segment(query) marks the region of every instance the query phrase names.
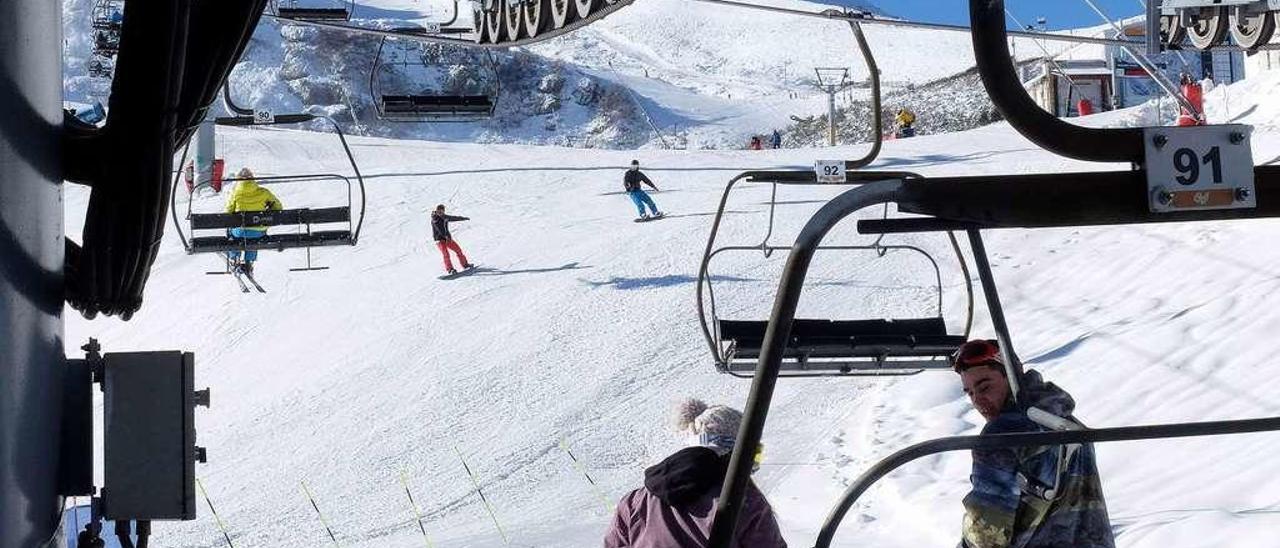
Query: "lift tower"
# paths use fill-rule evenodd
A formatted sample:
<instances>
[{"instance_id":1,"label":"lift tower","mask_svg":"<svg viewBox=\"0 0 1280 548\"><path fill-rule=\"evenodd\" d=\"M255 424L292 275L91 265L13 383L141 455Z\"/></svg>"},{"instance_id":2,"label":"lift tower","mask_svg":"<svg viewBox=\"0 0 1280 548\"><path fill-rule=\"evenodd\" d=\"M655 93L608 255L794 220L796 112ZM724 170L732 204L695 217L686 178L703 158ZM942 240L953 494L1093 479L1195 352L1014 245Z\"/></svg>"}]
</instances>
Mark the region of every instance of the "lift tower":
<instances>
[{"instance_id":1,"label":"lift tower","mask_svg":"<svg viewBox=\"0 0 1280 548\"><path fill-rule=\"evenodd\" d=\"M0 21L5 21L5 30L0 33L0 267L0 471L0 548L43 546L58 526L59 505L57 473L63 374L63 229L60 131L62 119L61 3L42 0L5 0L0 3Z\"/></svg>"}]
</instances>

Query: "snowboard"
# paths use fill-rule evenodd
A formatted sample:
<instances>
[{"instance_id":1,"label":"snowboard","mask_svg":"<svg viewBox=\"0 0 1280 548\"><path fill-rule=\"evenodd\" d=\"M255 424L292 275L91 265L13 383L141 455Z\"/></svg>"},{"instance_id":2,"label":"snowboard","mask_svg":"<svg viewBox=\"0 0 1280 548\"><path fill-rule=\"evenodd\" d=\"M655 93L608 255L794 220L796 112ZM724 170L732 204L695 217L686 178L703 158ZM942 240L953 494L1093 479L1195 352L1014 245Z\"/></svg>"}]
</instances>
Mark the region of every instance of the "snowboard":
<instances>
[{"instance_id":1,"label":"snowboard","mask_svg":"<svg viewBox=\"0 0 1280 548\"><path fill-rule=\"evenodd\" d=\"M634 222L641 223L653 221L662 219L666 217L666 213L660 213L660 214L646 218L643 217L634 219Z\"/></svg>"},{"instance_id":2,"label":"snowboard","mask_svg":"<svg viewBox=\"0 0 1280 548\"><path fill-rule=\"evenodd\" d=\"M451 274L447 273L438 277L438 279L443 280L450 280L458 278L472 273L477 269L477 265L472 264L470 268L463 269Z\"/></svg>"}]
</instances>

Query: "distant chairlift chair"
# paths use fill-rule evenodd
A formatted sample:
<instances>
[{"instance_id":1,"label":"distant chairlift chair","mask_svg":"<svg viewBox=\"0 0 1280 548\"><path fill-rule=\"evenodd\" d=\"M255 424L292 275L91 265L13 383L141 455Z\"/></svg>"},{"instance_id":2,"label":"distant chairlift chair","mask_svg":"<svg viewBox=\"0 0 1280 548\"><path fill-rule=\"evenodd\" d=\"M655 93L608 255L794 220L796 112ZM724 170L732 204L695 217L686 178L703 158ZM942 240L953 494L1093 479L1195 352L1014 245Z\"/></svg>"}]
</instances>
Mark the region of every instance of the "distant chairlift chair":
<instances>
[{"instance_id":1,"label":"distant chairlift chair","mask_svg":"<svg viewBox=\"0 0 1280 548\"><path fill-rule=\"evenodd\" d=\"M295 0L274 0L273 3L276 16L285 19L307 20L312 21L346 21L350 20L355 7L355 0L332 0L326 3L317 4Z\"/></svg>"},{"instance_id":2,"label":"distant chairlift chair","mask_svg":"<svg viewBox=\"0 0 1280 548\"><path fill-rule=\"evenodd\" d=\"M973 294L970 276L956 240L952 236L951 241L968 289L968 314L964 334L949 334L942 313L943 302L941 272L936 260L921 248L907 245L882 245L879 240L869 245L843 246L820 246L821 251L871 252L881 256L890 253L910 253L922 255L932 266L937 292L937 316L924 318L844 320L816 319L796 319L787 340L780 377L911 375L934 369L950 370L950 356L966 341L973 314ZM731 189L744 177L735 178L727 187L716 215L698 278L698 311L704 335L711 350L718 371L740 378L752 378L759 360L768 324L766 320L733 320L721 318L717 310L710 264L717 255L729 252L763 252L767 259L776 251L788 251L790 247L770 245L779 185L819 185L814 179L771 177L766 173L756 172L746 181L772 184L767 231L762 243L752 246L716 246L716 239Z\"/></svg>"},{"instance_id":3,"label":"distant chairlift chair","mask_svg":"<svg viewBox=\"0 0 1280 548\"><path fill-rule=\"evenodd\" d=\"M293 271L324 270L328 267L314 266L311 259L311 247L352 246L357 245L365 213L365 189L359 169L340 129L331 119L326 118L339 137L354 174L355 185L350 177L336 174L319 174L255 177L255 181L263 185L338 183L346 185L346 204L336 206L233 213L193 213L189 200L187 214L189 229L184 233L172 203L173 220L188 254L209 253L225 253L230 251L307 249L306 266L289 269ZM306 122L320 117L309 114L271 115L262 111L255 116L242 115L216 118L215 124L226 126L293 124ZM255 226L276 227L294 227L293 232L270 232L261 238L247 239L230 237L229 229ZM175 177L173 193L176 197L179 177ZM225 181L231 183L239 180L232 178ZM187 150L181 157L185 163Z\"/></svg>"},{"instance_id":4,"label":"distant chairlift chair","mask_svg":"<svg viewBox=\"0 0 1280 548\"><path fill-rule=\"evenodd\" d=\"M471 122L492 117L500 91L496 62L491 52L485 50L493 80L488 93L482 94L448 95L430 95L407 93L389 93L379 88L379 78L389 66L396 65L429 66L422 62L383 63L382 59L387 37L382 37L369 78L369 93L378 117L384 120L396 122Z\"/></svg>"}]
</instances>

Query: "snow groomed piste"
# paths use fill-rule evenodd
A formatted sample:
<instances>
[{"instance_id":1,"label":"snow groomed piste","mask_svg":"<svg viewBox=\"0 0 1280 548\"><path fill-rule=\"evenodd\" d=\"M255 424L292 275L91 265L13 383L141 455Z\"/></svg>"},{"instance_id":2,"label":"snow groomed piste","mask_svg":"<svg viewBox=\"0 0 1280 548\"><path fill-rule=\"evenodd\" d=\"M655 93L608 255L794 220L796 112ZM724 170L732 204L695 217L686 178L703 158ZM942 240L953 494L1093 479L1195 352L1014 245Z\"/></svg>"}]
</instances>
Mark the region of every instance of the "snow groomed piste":
<instances>
[{"instance_id":1,"label":"snow groomed piste","mask_svg":"<svg viewBox=\"0 0 1280 548\"><path fill-rule=\"evenodd\" d=\"M1040 148L1077 161L1128 162L1134 169L1090 173L1053 172L1042 174L948 176L962 161L942 162L941 172L930 176L898 170L884 172L858 169L873 162L880 151L879 144L863 159L841 163L843 170L750 169L732 180L730 188L738 181L768 185L773 191L768 201L769 224L763 242L757 246L739 246L742 251L757 251L770 258L771 253L788 252L780 285L769 319L737 321L718 318L713 297L705 313L701 300L716 279L707 266L718 252L714 246L723 219L736 212L727 208L729 188L716 211L691 214L680 222L680 214L667 217L671 221L642 227L623 223L626 230L663 230L666 234L679 234L680 228L663 228L701 215L715 217L696 281L704 334L718 370L753 379L744 428L730 465L712 533L711 546L729 547L737 511L763 434L765 413L772 407L776 389L785 394L786 389L776 386L776 378L795 372L795 376L806 376L816 371L831 376L919 374L930 370L947 370L946 359L970 332L971 321L967 321L962 335L948 331L939 263L920 247L881 243L886 236L932 235L940 239L943 232L957 256L968 289L968 261L955 237L963 232L984 293L987 320L1009 359L1006 373L1016 387L1025 372L1015 348L1013 332L1005 318L1005 304L997 293L994 255L987 252L985 237L998 230L1110 226L1110 225L1167 225L1170 223L1215 223L1213 227L1280 216L1280 201L1267 198L1280 195L1280 169L1266 165L1254 167L1252 128L1244 125L1205 126L1192 128L1090 129L1063 122L1044 112L1025 95L1007 51L1002 1L971 2L978 69L991 96L1012 127ZM634 321L634 301L616 293L597 295L589 301L591 314L607 314L615 306L623 311L608 317L627 322L602 322L597 317L582 316L584 303L568 307L561 294L550 293L556 314L539 313L538 320L513 323L523 330L504 325L486 332L485 326L499 325L464 306L478 301L485 293L513 286L517 292L496 300L504 316L512 317L522 314L510 296L528 294L525 284L459 285L462 289L436 290L457 300L432 308L435 320L477 316L462 327L465 337L437 337L420 331L433 322L412 323L421 316L418 303L379 300L372 308L396 309L402 316L392 319L409 325L412 340L433 342L430 348L415 348L409 354L385 344L389 337L382 330L397 329L396 321L357 326L357 322L335 324L321 342L305 342L305 337L315 337L321 334L307 329L289 334L288 344L279 344L280 350L304 349L323 345L327 353L341 353L345 357L324 363L323 358L308 364L304 375L283 374L263 365L291 368L300 357L276 354L276 361L264 356L281 351L265 344L236 349L225 335L238 331L237 340L260 341L260 331L288 330L261 320L260 309L244 314L235 309L217 311L211 320L222 320L212 329L217 335L205 343L218 349L212 353L226 369L219 369L216 376L230 379L239 374L242 393L232 392L241 413L257 404L286 414L292 406L308 407L330 419L322 426L307 422L303 428L286 428L265 418L270 415L255 415L264 422L241 421L230 429L223 423L218 440L236 444L235 437L286 438L294 444L278 454L232 453L236 466L222 468L222 483L240 486L231 505L243 515L261 511L267 498L259 493L297 470L280 463L287 460L333 471L349 473L345 459L325 443L309 443L324 438L321 430L340 429L337 436L326 439L330 444L344 435L359 439L357 452L369 452L367 466L351 475L334 474L324 477L326 487L362 495L367 504L381 497L370 494L367 472L376 475L409 461L417 468L412 475L402 468L384 476L398 477L407 503L400 509L413 517L412 521L387 517L385 508L343 502L340 512L333 512L306 480L287 482L294 490L300 490L324 535L335 545L346 545L342 528L331 519L336 514L354 520L352 513L359 513L366 522L381 522L381 526L356 529L352 540L370 545L382 544L388 536L407 529L420 533L425 544L433 544L415 498L411 478L440 462L437 446L442 445L431 430L436 424L454 426L454 436L474 430L477 423L496 432L482 432L477 442L476 458L493 458L493 441L528 443L501 465L489 467L492 483L509 480L513 475L530 472L550 452L557 437L568 460L560 468L580 472L585 484L576 478L580 491L598 495L597 482L569 448L564 436L547 436L540 427L537 433L521 432L527 425L510 426L512 409L550 402L512 402L513 394L526 395L532 387L511 385L527 382L532 377L512 372L513 364L533 363L543 378L559 375L560 382L550 393L569 398L580 391L602 392L597 403L615 406L620 400L632 398L649 384L659 384L653 393L669 390L673 385L685 389L689 386L669 381L662 386L663 375L673 375L666 361L681 359L651 352L680 354L684 346L674 336L663 346L643 345L651 354L637 358L637 362L652 363L653 370L632 370L635 378L621 386L596 386L588 373L590 364L577 364L587 360L593 346L612 341L616 347L617 332L610 329L595 333L586 343L561 336L565 326L599 329L599 324L619 323L635 331L648 327L669 330L670 314L651 314L646 321ZM937 317L915 317L899 321L810 319L796 320L801 294L814 289L826 291L820 284L805 284L813 261L824 248L829 250L864 251L882 258L896 252L921 252L933 266L932 275L937 280ZM836 530L872 485L906 462L944 452L989 447L1020 447L1216 436L1280 430L1280 418L1237 418L1255 416L1257 408L1273 416L1273 408L1265 404L1242 408L1240 406L1222 406L1235 419L1188 421L1184 416L1162 424L1107 427L1019 435L955 436L920 442L873 464L865 474L852 482L818 530L815 546L831 546ZM111 441L122 431L111 426L127 414L127 400L114 390L135 390L147 386L145 377L137 378L137 383L112 384L123 355L99 355L96 340L85 346L86 358L75 365L87 373L95 368L106 374L80 375L86 389L92 376L106 377L103 388L109 403L115 392L117 407L107 403L107 485L101 500L107 501L93 510L95 522L101 516L117 518L124 538L129 536L129 521L135 521L139 545L145 545L150 520L179 517L167 506L166 511L138 509L119 493L146 498L148 492L163 490L157 487L136 487L136 483L113 483L132 460L120 458L120 443ZM262 242L264 249L311 248L337 242L342 245L355 245L362 222L354 221L351 189L345 206L277 211L278 219L244 214L188 214L189 227L192 229L248 228L250 225L299 226L297 236ZM194 446L191 410L201 401L208 405L208 391L202 397L191 390L191 354L185 354L185 384L172 392L156 391L155 394L180 393L184 421L180 450L167 460L164 451L151 452L147 470L155 474L155 464L175 464L183 470L167 479L181 479L181 519L194 519L194 460L204 461L205 450ZM839 193L814 212L793 246L770 245L775 215L780 212L777 187L845 183L856 187ZM469 488L440 505L440 513L465 508L466 500L479 498L502 544L516 543L501 519L501 511L490 501L493 491L483 468L475 468L455 443L442 444L455 454L464 474L435 473L435 479L464 475ZM579 223L599 232L601 227L615 228L616 219L589 218L581 206L557 211L557 224L547 231L553 236L552 242L575 248L577 253L591 255L591 247L560 239L561 234L581 230ZM588 286L590 292L606 287L621 291L639 286L659 289L694 281L667 274L637 280L617 277L577 279L577 286ZM411 426L396 430L409 456L376 454L387 449L384 445L363 443L380 439L362 420L350 420L360 414L361 418L392 417ZM871 245L824 246L824 240L841 221L869 208L880 214L855 218L856 233L875 238ZM448 390L414 392L413 378L446 379L458 372L441 370L465 362L473 375L465 375ZM195 237L184 245L188 252L249 251L249 242L241 240L227 243L223 237L197 242ZM80 300L87 317L100 308L107 314L133 315L141 301ZM502 267L475 269L472 281L483 275L528 275L590 268L575 262L559 267L503 271ZM282 300L265 302L280 312L297 311L309 305L304 301L310 293L286 288ZM563 424L549 425L562 431L582 428L582 424L600 414L593 406L568 413ZM408 368L436 369L406 373L369 367L379 352L402 357L391 361ZM469 357L445 346L467 346L472 349L516 352L488 368L483 351ZM394 378L403 382L376 384L377 390L352 390L350 369L356 379ZM180 269L156 259L166 259L153 250L149 256L133 257L128 264L149 274L152 262ZM540 545L561 532L526 526L525 541ZM543 345L548 337L560 347L576 345L562 358L540 360L539 352L548 352ZM497 418L476 422L475 416L493 412L468 403L487 398L499 399ZM330 222L347 225L341 236L331 238L312 230L311 224ZM325 403L294 397L299 394L315 394L304 387L322 385L333 392ZM601 273L628 273L648 267L642 263L611 263ZM101 199L100 190L113 187L101 184L105 175L87 170L74 173L96 182L93 198ZM198 67L210 68L224 78L230 67L209 60L208 66L194 63L185 79L200 74ZM521 206L505 213L509 218L517 213L541 221L543 208L530 208L521 201ZM105 277L122 270L126 275L133 271L119 268L92 269L104 287L116 287ZM155 234L157 220L140 215L141 234ZM235 536L219 516L216 521L223 540L230 546ZM127 22L124 27L122 52L126 61L133 45ZM190 136L181 132L172 115L165 115L178 144ZM185 120L200 109L192 101L176 101L190 108L180 110L178 118ZM210 86L191 86L199 97L195 103L213 99ZM366 272L401 264L409 253L393 257L387 263L366 268ZM730 283L750 283L757 271L721 279ZM361 201L363 201L363 180L350 150L342 140L356 178L361 181ZM132 241L127 225L110 225L120 229L114 236L121 241ZM369 340L376 343L350 348L341 348L345 339ZM612 447L625 446L626 440L636 437L630 430L613 439ZM501 202L503 196L530 199L522 193L486 196L484 202ZM87 486L77 484L65 496L92 491L92 478ZM127 287L139 297L147 275ZM474 545L494 545L493 537L476 535ZM270 542L317 542L276 535ZM771 414L776 420L797 419L805 413ZM1143 419L1148 414L1145 408L1131 409L1130 418ZM147 195L147 204L166 202L164 194ZM307 309L317 316L334 316L333 309ZM86 233L105 226L100 217L86 227ZM825 392L821 403L839 401L836 392ZM263 472L268 482L259 483L244 477ZM147 171L143 179L162 179L167 173ZM173 147L158 146L163 164ZM462 338L473 338L487 341L478 349ZM204 502L214 507L202 483L198 485ZM428 415L439 408L453 407L452 414ZM889 204L912 216L889 215ZM520 12L508 11L502 17L522 21ZM111 247L94 249L96 256L110 256ZM217 321L201 322L193 331L199 333ZM144 250L159 239L139 238ZM135 65L124 64L125 74L137 74ZM522 493L525 508L539 506ZM366 140L364 147L395 146ZM1250 262L1247 256L1232 257L1234 264ZM1255 350L1253 346L1236 347L1241 355ZM807 389L796 390L801 398L814 396ZM376 257L388 258L389 249L378 249ZM1213 338L1195 342L1212 349ZM535 253L533 246L521 246L520 253ZM643 414L632 405L623 414ZM973 317L973 293L969 297L969 317ZM521 355L525 348L537 348L533 355ZM608 364L604 370L614 374L620 369ZM520 24L507 30L517 38ZM276 377L265 386L258 386L263 378ZM406 178L407 174L388 173L383 176ZM321 157L310 158L319 164L330 160ZM923 483L941 485L940 477ZM553 507L548 515L559 515L562 510ZM431 294L417 294L423 300L434 298ZM505 427L511 437L496 434ZM250 125L250 121L237 118L237 124ZM155 156L153 148L143 148L143 152ZM1224 288L1226 297L1238 288ZM1234 391L1245 402L1252 398ZM850 282L848 272L836 270ZM170 287L166 294L182 294ZM618 248L614 253L625 253L629 248ZM346 297L334 291L334 300ZM568 315L568 324L556 322ZM572 370L566 376L556 368ZM342 311L355 314L355 306ZM884 311L872 310L865 318ZM269 523L257 522L260 527L271 527ZM238 50L235 46L214 51ZM281 391L289 395L280 402ZM272 158L258 157L265 164ZM625 348L609 349L620 354ZM590 532L572 540L590 537ZM187 296L203 289L188 290ZM595 257L603 265L608 259ZM174 61L171 70L182 64Z\"/></svg>"}]
</instances>

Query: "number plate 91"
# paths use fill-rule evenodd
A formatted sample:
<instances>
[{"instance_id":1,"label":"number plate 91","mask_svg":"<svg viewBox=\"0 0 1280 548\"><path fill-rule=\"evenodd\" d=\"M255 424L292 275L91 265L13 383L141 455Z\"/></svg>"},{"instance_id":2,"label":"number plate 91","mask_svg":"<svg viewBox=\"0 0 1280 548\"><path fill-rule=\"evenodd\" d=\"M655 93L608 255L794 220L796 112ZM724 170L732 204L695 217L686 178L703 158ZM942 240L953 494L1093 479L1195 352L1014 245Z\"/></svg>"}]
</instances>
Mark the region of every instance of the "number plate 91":
<instances>
[{"instance_id":1,"label":"number plate 91","mask_svg":"<svg viewBox=\"0 0 1280 548\"><path fill-rule=\"evenodd\" d=\"M1218 125L1212 126L1169 128L1147 128L1144 132L1146 143L1146 164L1149 204L1151 212L1221 209L1256 208L1253 162L1250 139L1252 127L1243 125Z\"/></svg>"}]
</instances>

